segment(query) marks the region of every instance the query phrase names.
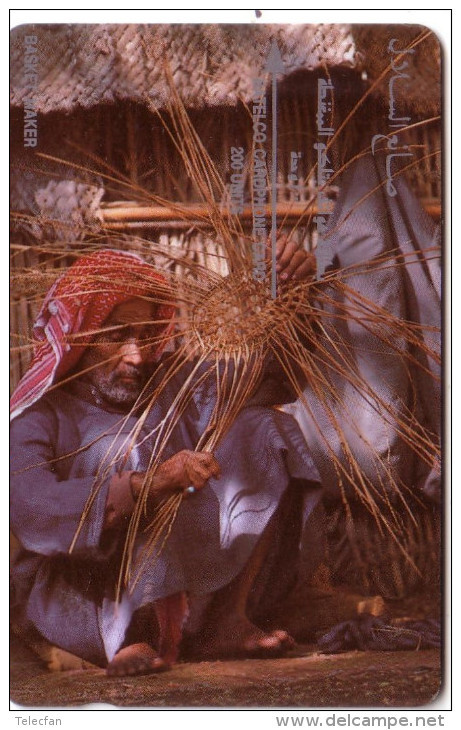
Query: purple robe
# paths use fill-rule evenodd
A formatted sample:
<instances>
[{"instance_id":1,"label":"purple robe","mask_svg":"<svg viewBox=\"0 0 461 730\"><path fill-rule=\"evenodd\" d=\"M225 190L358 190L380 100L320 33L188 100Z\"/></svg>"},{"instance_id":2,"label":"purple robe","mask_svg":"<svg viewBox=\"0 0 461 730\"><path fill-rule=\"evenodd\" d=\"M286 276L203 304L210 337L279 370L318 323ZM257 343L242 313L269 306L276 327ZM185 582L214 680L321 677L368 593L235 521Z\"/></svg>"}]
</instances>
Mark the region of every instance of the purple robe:
<instances>
[{"instance_id":1,"label":"purple robe","mask_svg":"<svg viewBox=\"0 0 461 730\"><path fill-rule=\"evenodd\" d=\"M122 643L134 610L151 601L182 591L194 596L207 596L232 581L244 567L269 520L275 519L283 496L290 485L294 502L289 524L280 525L277 543L283 543L284 535L296 532L292 570L280 575L280 567L272 570L270 598L282 597L294 579L296 568L307 572L316 565L315 546L320 544L309 524L320 497L319 476L294 418L264 405L280 398L280 384L271 385L269 377L249 405L242 411L214 453L222 469L221 479L211 479L205 488L182 503L169 538L159 558L148 565L135 587L124 590L119 605L114 603L114 590L119 564L110 541L108 546L102 529L109 482L117 465L108 468L71 555L68 551L83 510L94 487L95 476L102 463L111 464L107 454L115 454L137 419L111 411L77 384L71 392L62 387L50 392L13 421L11 435L12 457L12 529L22 546L13 566L13 583L16 599L15 620L35 627L51 642L98 665L110 660ZM163 460L183 449L193 449L207 424L214 396L209 379L198 389L169 440ZM171 382L153 406L124 469L142 471L148 464L152 441L150 435L172 402L179 383ZM276 544L273 550L274 555L284 549L282 544ZM139 550L145 538L138 537Z\"/></svg>"}]
</instances>

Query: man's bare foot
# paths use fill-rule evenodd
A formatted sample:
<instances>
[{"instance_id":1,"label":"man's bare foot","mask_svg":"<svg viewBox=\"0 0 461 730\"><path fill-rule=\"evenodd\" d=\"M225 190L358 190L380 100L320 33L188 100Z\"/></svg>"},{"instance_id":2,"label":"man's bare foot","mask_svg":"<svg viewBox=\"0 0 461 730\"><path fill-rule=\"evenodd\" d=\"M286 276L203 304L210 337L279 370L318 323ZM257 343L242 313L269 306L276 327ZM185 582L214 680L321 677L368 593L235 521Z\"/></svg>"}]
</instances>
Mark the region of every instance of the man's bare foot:
<instances>
[{"instance_id":1,"label":"man's bare foot","mask_svg":"<svg viewBox=\"0 0 461 730\"><path fill-rule=\"evenodd\" d=\"M142 675L160 672L167 670L170 666L146 643L139 643L130 645L119 650L107 667L106 672L108 676L127 676Z\"/></svg>"},{"instance_id":2,"label":"man's bare foot","mask_svg":"<svg viewBox=\"0 0 461 730\"><path fill-rule=\"evenodd\" d=\"M255 658L274 657L282 655L294 646L294 640L286 631L279 629L273 630L268 633L264 632L245 618L234 618L214 627L215 631L209 630L198 638L194 646L194 654L198 654L201 659L224 658Z\"/></svg>"}]
</instances>

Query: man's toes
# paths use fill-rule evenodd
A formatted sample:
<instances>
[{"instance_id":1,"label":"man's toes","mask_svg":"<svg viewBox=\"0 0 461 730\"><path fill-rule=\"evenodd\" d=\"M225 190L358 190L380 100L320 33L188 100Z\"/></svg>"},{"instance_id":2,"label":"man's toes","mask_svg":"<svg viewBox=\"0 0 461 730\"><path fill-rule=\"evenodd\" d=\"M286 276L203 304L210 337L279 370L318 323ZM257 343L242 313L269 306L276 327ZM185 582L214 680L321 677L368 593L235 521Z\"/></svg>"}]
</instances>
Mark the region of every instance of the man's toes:
<instances>
[{"instance_id":1,"label":"man's toes","mask_svg":"<svg viewBox=\"0 0 461 730\"><path fill-rule=\"evenodd\" d=\"M291 648L295 646L295 642L289 633L284 630L275 630L271 632L271 635L276 637L284 647Z\"/></svg>"},{"instance_id":2,"label":"man's toes","mask_svg":"<svg viewBox=\"0 0 461 730\"><path fill-rule=\"evenodd\" d=\"M277 638L270 635L262 635L256 634L247 638L244 643L244 650L252 653L260 651L262 649L269 650L278 648L279 642Z\"/></svg>"},{"instance_id":3,"label":"man's toes","mask_svg":"<svg viewBox=\"0 0 461 730\"><path fill-rule=\"evenodd\" d=\"M171 663L168 662L157 656L150 662L150 667L153 672L160 672L168 670L171 666Z\"/></svg>"},{"instance_id":4,"label":"man's toes","mask_svg":"<svg viewBox=\"0 0 461 730\"><path fill-rule=\"evenodd\" d=\"M244 649L250 653L260 653L275 654L291 648L296 644L293 639L286 631L279 629L281 630L275 630L267 634L259 633L255 633L248 637L244 643Z\"/></svg>"},{"instance_id":5,"label":"man's toes","mask_svg":"<svg viewBox=\"0 0 461 730\"><path fill-rule=\"evenodd\" d=\"M107 667L106 672L108 676L129 676L144 675L158 672L165 671L168 667L164 661L158 658L156 658L151 661L143 659L140 660L133 658L128 660L117 662L113 662Z\"/></svg>"},{"instance_id":6,"label":"man's toes","mask_svg":"<svg viewBox=\"0 0 461 730\"><path fill-rule=\"evenodd\" d=\"M247 638L244 644L244 650L250 654L271 655L277 654L284 650L286 646L284 640L285 637L277 635L277 631L269 634L255 634Z\"/></svg>"},{"instance_id":7,"label":"man's toes","mask_svg":"<svg viewBox=\"0 0 461 730\"><path fill-rule=\"evenodd\" d=\"M157 654L148 644L138 644L126 647L120 650L109 664L106 670L107 676L132 676L159 672L168 669L167 663L161 658Z\"/></svg>"},{"instance_id":8,"label":"man's toes","mask_svg":"<svg viewBox=\"0 0 461 730\"><path fill-rule=\"evenodd\" d=\"M280 639L276 636L272 634L270 634L261 638L258 643L261 648L266 649L271 651L272 650L276 651L282 649L282 643Z\"/></svg>"}]
</instances>

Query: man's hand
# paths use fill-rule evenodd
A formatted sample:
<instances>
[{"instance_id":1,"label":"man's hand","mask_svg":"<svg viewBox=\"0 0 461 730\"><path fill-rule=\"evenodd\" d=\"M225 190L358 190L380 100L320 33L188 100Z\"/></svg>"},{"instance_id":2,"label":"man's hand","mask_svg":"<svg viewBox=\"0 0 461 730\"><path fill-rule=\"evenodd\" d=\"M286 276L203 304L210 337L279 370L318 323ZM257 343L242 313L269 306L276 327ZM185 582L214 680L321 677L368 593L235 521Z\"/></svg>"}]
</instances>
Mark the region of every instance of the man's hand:
<instances>
[{"instance_id":1,"label":"man's hand","mask_svg":"<svg viewBox=\"0 0 461 730\"><path fill-rule=\"evenodd\" d=\"M182 450L159 466L154 478L158 477L168 489L184 489L191 485L199 489L205 485L210 477L220 477L220 468L218 463L212 454L204 452L195 452L187 450Z\"/></svg>"},{"instance_id":2,"label":"man's hand","mask_svg":"<svg viewBox=\"0 0 461 730\"><path fill-rule=\"evenodd\" d=\"M316 259L314 254L301 249L293 242L288 240L288 236L284 235L277 239L276 246L276 268L277 276L282 282L286 282L290 280L300 280L305 279L316 273ZM268 248L270 249L271 245L268 241Z\"/></svg>"},{"instance_id":3,"label":"man's hand","mask_svg":"<svg viewBox=\"0 0 461 730\"><path fill-rule=\"evenodd\" d=\"M163 492L184 490L191 486L197 489L202 489L211 477L219 478L221 474L219 464L211 453L184 450L179 452L159 466L151 481L149 492L151 496L158 496ZM134 473L131 477L131 485L133 496L137 498L142 488L146 476L142 473Z\"/></svg>"}]
</instances>

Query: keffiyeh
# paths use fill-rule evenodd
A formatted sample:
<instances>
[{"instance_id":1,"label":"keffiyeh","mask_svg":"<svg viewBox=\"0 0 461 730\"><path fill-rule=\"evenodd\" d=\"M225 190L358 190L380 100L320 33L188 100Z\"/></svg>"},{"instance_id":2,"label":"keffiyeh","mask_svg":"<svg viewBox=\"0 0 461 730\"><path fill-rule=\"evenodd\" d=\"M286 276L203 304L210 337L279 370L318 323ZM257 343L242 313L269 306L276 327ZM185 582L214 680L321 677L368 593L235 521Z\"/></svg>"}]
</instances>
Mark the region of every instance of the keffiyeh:
<instances>
[{"instance_id":1,"label":"keffiyeh","mask_svg":"<svg viewBox=\"0 0 461 730\"><path fill-rule=\"evenodd\" d=\"M155 319L158 323L155 333L156 337L167 333L171 327L175 309L165 278L156 272L152 266L133 253L105 249L78 259L55 283L47 294L34 327L34 355L30 367L19 383L11 399L11 418L15 417L38 400L52 384L58 381L75 367L84 351L86 345L71 343L74 336L85 332L91 333L100 328L116 306L134 297L147 297L157 306ZM159 357L165 345L161 340L152 353L152 359Z\"/></svg>"}]
</instances>

